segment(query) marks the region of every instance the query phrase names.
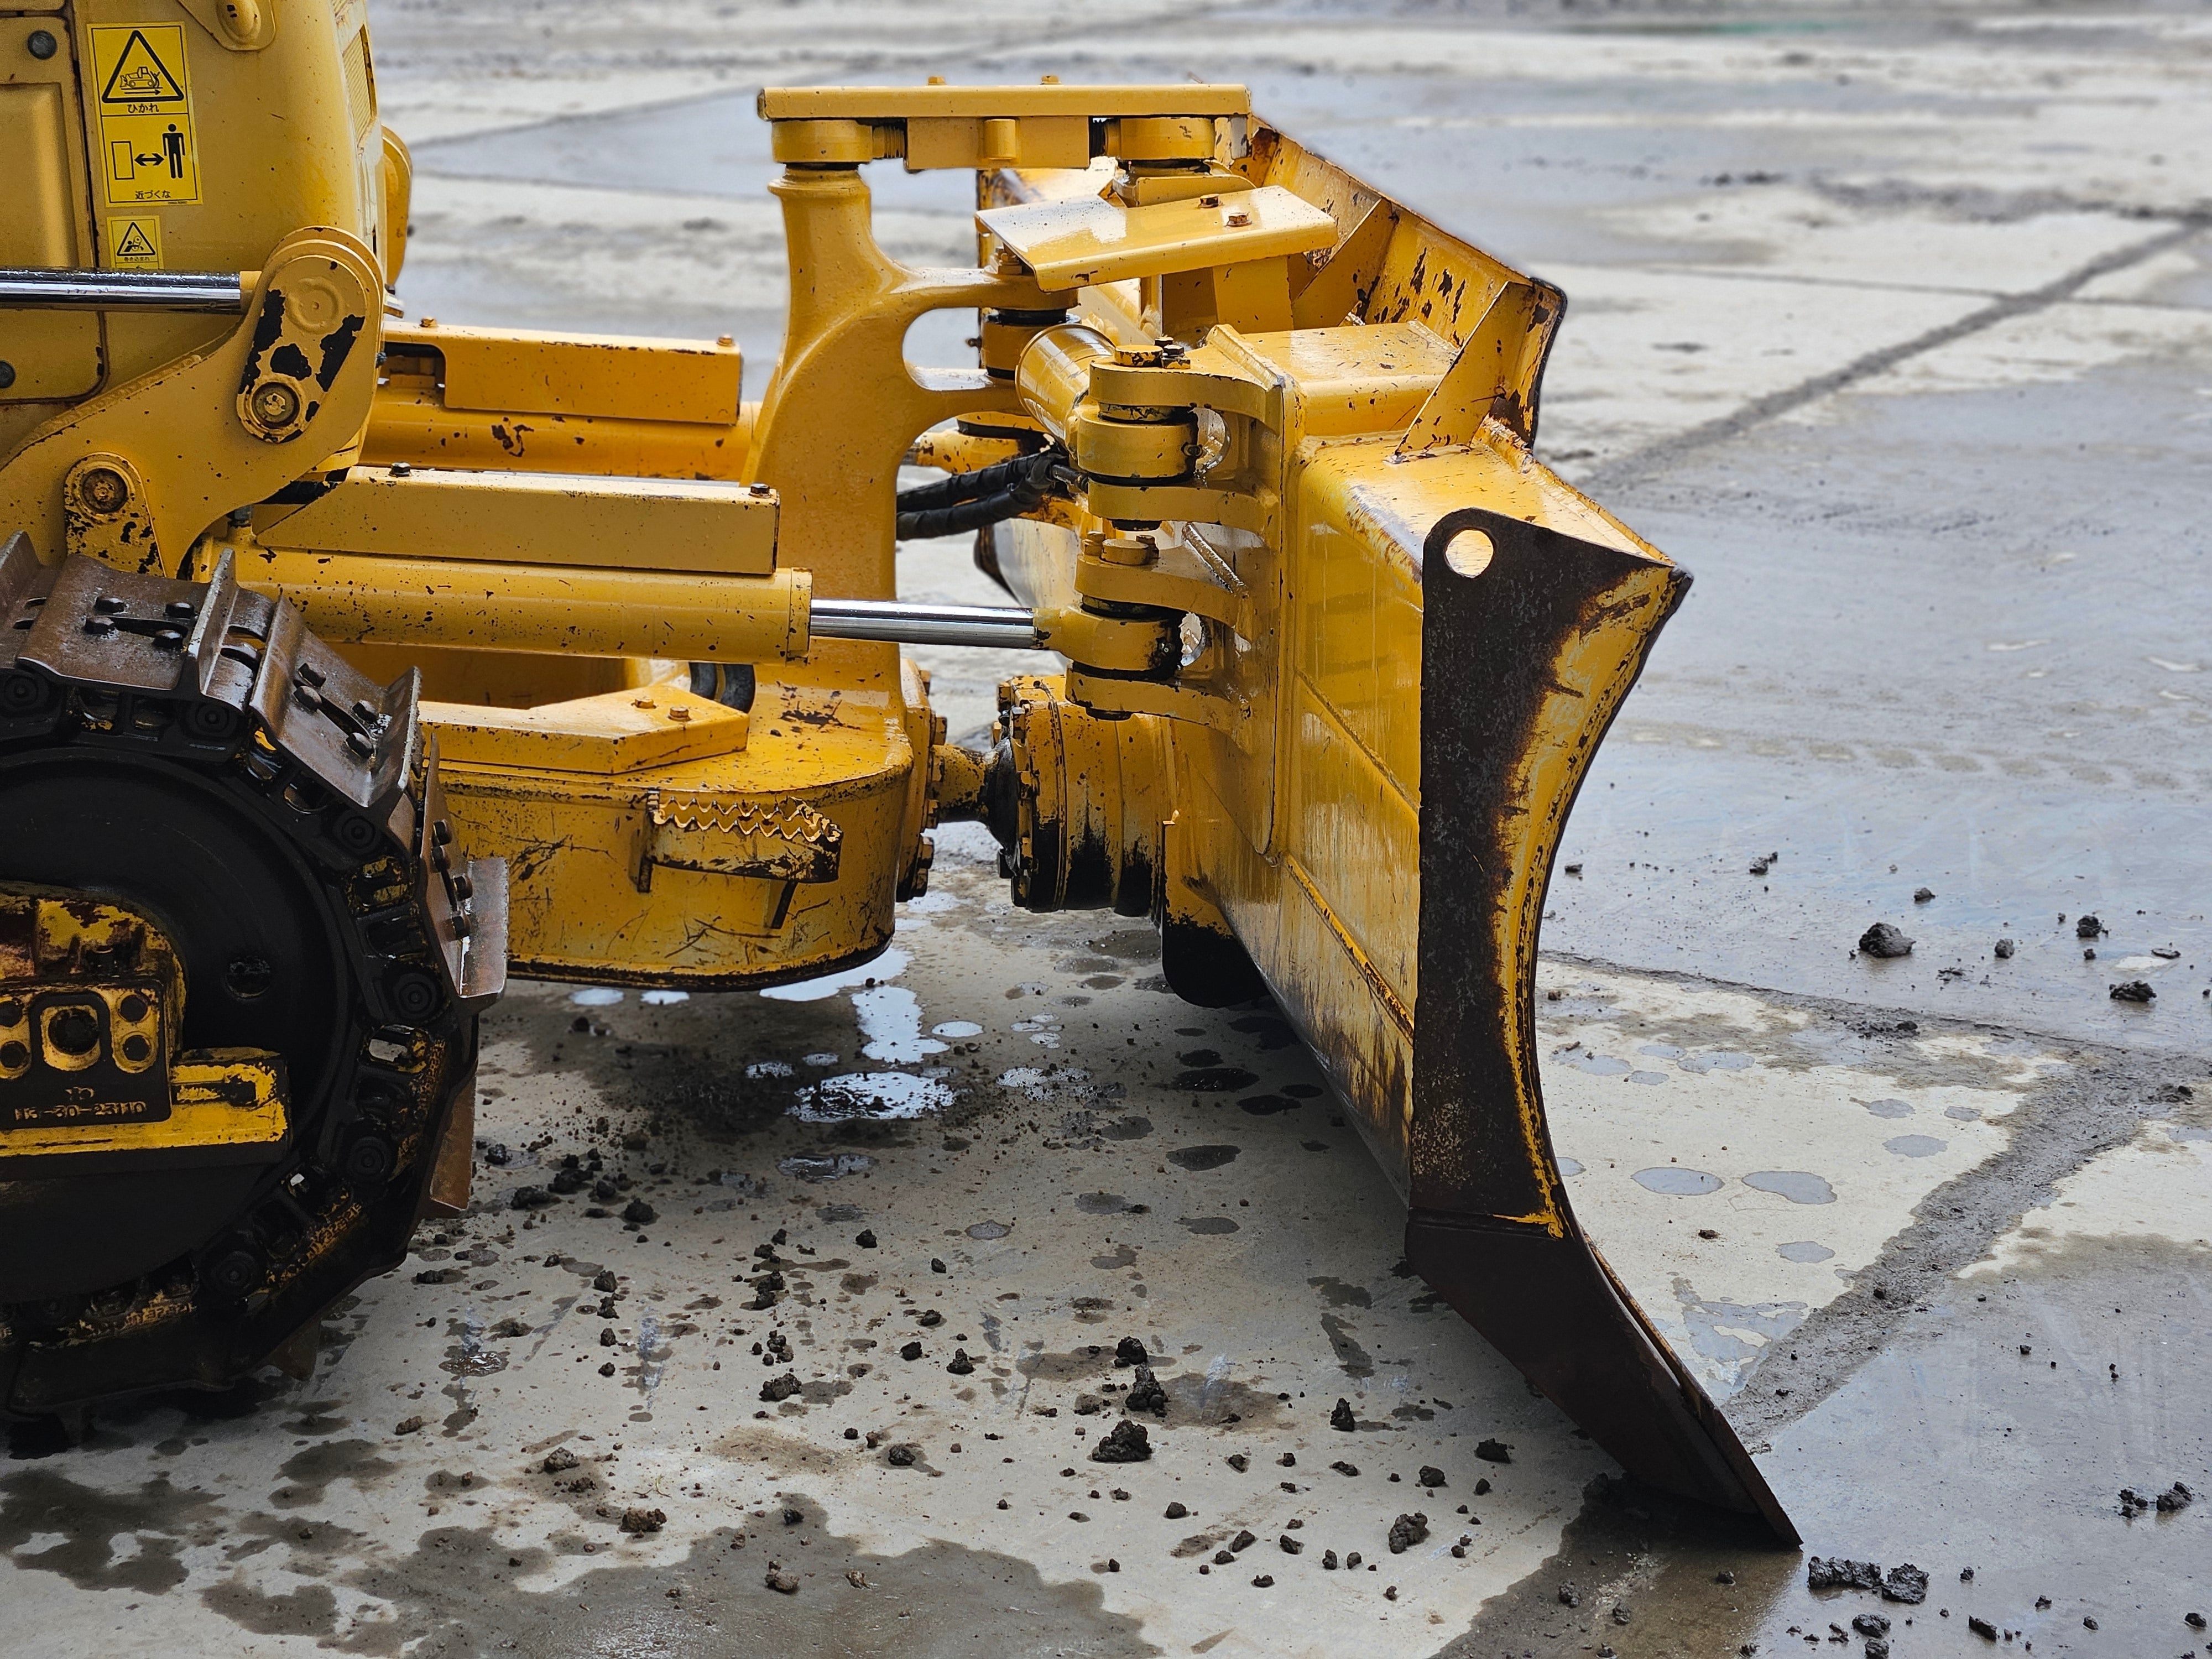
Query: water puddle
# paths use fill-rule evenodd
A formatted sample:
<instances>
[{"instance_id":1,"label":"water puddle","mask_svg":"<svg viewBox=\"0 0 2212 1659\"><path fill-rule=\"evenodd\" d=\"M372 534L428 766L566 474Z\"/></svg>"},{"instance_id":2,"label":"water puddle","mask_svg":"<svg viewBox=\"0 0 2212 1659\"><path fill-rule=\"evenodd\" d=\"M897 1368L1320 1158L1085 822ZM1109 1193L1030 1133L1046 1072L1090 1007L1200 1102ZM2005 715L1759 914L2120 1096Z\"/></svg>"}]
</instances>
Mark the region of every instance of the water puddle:
<instances>
[{"instance_id":1,"label":"water puddle","mask_svg":"<svg viewBox=\"0 0 2212 1659\"><path fill-rule=\"evenodd\" d=\"M1796 1204L1816 1205L1834 1202L1836 1195L1829 1182L1816 1175L1798 1171L1756 1171L1743 1176L1745 1184L1759 1190L1780 1195Z\"/></svg>"},{"instance_id":2,"label":"water puddle","mask_svg":"<svg viewBox=\"0 0 2212 1659\"><path fill-rule=\"evenodd\" d=\"M791 1115L804 1121L814 1123L842 1122L856 1119L891 1120L910 1119L939 1111L953 1103L952 1090L942 1081L899 1071L840 1074L799 1091Z\"/></svg>"},{"instance_id":3,"label":"water puddle","mask_svg":"<svg viewBox=\"0 0 2212 1659\"><path fill-rule=\"evenodd\" d=\"M1891 1138L1884 1142L1886 1150L1898 1156L1906 1158L1925 1158L1948 1150L1948 1142L1935 1137L1920 1134L1908 1134Z\"/></svg>"},{"instance_id":4,"label":"water puddle","mask_svg":"<svg viewBox=\"0 0 2212 1659\"><path fill-rule=\"evenodd\" d=\"M1664 1195L1702 1195L1717 1190L1722 1184L1720 1178L1709 1173L1669 1166L1647 1169L1635 1173L1632 1179L1645 1189Z\"/></svg>"},{"instance_id":5,"label":"water puddle","mask_svg":"<svg viewBox=\"0 0 2212 1659\"><path fill-rule=\"evenodd\" d=\"M894 947L860 967L790 984L767 988L759 993L763 997L781 1001L803 1002L825 1000L842 990L880 985L898 976L909 963L908 953Z\"/></svg>"},{"instance_id":6,"label":"water puddle","mask_svg":"<svg viewBox=\"0 0 2212 1659\"><path fill-rule=\"evenodd\" d=\"M921 1009L915 994L903 987L879 986L855 993L851 999L864 1041L862 1053L867 1058L890 1064L914 1063L948 1049L946 1042L921 1036Z\"/></svg>"}]
</instances>

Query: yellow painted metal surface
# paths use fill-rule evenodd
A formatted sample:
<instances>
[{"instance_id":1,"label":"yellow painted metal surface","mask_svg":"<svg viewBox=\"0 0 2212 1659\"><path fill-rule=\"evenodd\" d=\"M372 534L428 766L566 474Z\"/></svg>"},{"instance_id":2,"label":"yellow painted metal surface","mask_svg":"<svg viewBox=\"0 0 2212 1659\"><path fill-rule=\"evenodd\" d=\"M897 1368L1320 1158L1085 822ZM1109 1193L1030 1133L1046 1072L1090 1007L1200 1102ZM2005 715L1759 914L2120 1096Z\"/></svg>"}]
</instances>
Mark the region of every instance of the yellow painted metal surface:
<instances>
[{"instance_id":1,"label":"yellow painted metal surface","mask_svg":"<svg viewBox=\"0 0 2212 1659\"><path fill-rule=\"evenodd\" d=\"M384 257L384 142L375 108L374 68L362 0L284 9L279 27L277 0L79 0L67 10L0 19L0 48L43 27L67 43L43 64L16 50L0 75L0 106L31 79L55 79L67 88L68 188L74 264L190 270L260 270L283 239L309 227L338 231L369 250L373 265ZM222 341L233 325L220 317L161 312L37 313L0 319L0 331L49 343L98 337L105 351L99 373L81 385L47 383L22 402L0 390L0 460L76 399L129 383ZM12 171L0 224L15 217L18 150L0 145ZM134 148L125 179L118 144L150 137L149 148ZM283 133L280 164L272 164L270 132ZM55 176L43 167L41 191Z\"/></svg>"},{"instance_id":2,"label":"yellow painted metal surface","mask_svg":"<svg viewBox=\"0 0 2212 1659\"><path fill-rule=\"evenodd\" d=\"M428 644L481 651L750 662L803 657L808 653L808 572L783 569L764 576L407 558L299 551L252 544L207 543L196 556L208 569L226 548L234 551L241 585L295 603L318 635L332 643Z\"/></svg>"},{"instance_id":3,"label":"yellow painted metal surface","mask_svg":"<svg viewBox=\"0 0 2212 1659\"><path fill-rule=\"evenodd\" d=\"M727 427L738 420L743 356L732 341L696 342L423 324L387 328L388 349L396 359L434 353L440 361L447 407L489 412L560 413Z\"/></svg>"},{"instance_id":4,"label":"yellow painted metal surface","mask_svg":"<svg viewBox=\"0 0 2212 1659\"><path fill-rule=\"evenodd\" d=\"M908 711L863 678L805 684L763 680L742 751L603 775L441 757L447 804L462 842L502 850L509 868L509 950L517 971L559 978L711 988L804 978L867 958L890 941L902 870L896 853L919 828L915 736ZM826 866L819 850L832 830L838 857Z\"/></svg>"},{"instance_id":5,"label":"yellow painted metal surface","mask_svg":"<svg viewBox=\"0 0 2212 1659\"><path fill-rule=\"evenodd\" d=\"M428 702L421 705L421 719L436 734L441 762L611 775L737 751L746 744L749 715L690 693L688 684L662 684L520 709Z\"/></svg>"},{"instance_id":6,"label":"yellow painted metal surface","mask_svg":"<svg viewBox=\"0 0 2212 1659\"><path fill-rule=\"evenodd\" d=\"M357 466L337 485L304 506L264 505L253 515L256 538L286 550L404 558L768 576L775 570L777 508L773 492L732 484L625 478L584 479L519 473Z\"/></svg>"},{"instance_id":7,"label":"yellow painted metal surface","mask_svg":"<svg viewBox=\"0 0 2212 1659\"><path fill-rule=\"evenodd\" d=\"M1245 263L1328 248L1336 241L1336 223L1328 214L1280 187L1270 186L1130 207L1097 196L1000 208L978 213L978 223L1032 270L1041 287L1057 290Z\"/></svg>"},{"instance_id":8,"label":"yellow painted metal surface","mask_svg":"<svg viewBox=\"0 0 2212 1659\"><path fill-rule=\"evenodd\" d=\"M188 1151L197 1149L249 1153L258 1148L274 1152L289 1136L284 1068L280 1057L254 1049L210 1049L182 1054L168 1069L172 1103L168 1117L158 1122L111 1121L91 1117L82 1123L9 1131L0 1142L0 1173L13 1158L47 1158L70 1154Z\"/></svg>"}]
</instances>

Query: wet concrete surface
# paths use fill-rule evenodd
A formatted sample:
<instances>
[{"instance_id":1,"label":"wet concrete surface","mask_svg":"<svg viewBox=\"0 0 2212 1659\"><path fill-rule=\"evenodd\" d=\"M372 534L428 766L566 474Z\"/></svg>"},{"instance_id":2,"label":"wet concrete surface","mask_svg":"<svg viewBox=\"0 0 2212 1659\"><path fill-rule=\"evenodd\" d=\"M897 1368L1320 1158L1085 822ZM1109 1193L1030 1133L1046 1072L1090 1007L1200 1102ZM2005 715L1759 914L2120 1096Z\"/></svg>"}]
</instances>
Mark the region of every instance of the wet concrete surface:
<instances>
[{"instance_id":1,"label":"wet concrete surface","mask_svg":"<svg viewBox=\"0 0 2212 1659\"><path fill-rule=\"evenodd\" d=\"M1698 577L1577 803L1547 916L1539 1029L1553 1127L1577 1212L1637 1298L1732 1419L1817 1555L1924 1568L1924 1604L1806 1588L1806 1559L1634 1487L1397 1263L1403 1213L1267 1009L1199 1012L1164 994L1146 930L1111 918L1012 913L972 830L942 834L936 891L906 910L893 953L838 983L685 1001L524 985L488 1020L477 1209L331 1314L314 1376L106 1409L82 1444L25 1425L0 1475L0 1551L14 1651L59 1653L1711 1655L1869 1647L1855 1616L1887 1616L1892 1653L2204 1654L2212 1503L2123 1516L2118 1492L2212 1491L2204 1374L2212 1265L2212 943L2203 901L2204 578L2212 383L2211 33L2185 9L1577 8L1217 7L1067 20L1018 1L942 11L817 1L735 15L691 5L380 7L380 87L418 163L409 308L454 320L740 337L757 396L781 327L783 255L750 90L763 81L1239 76L1299 136L1571 293L1546 392L1544 453ZM876 171L885 244L918 262L957 262L969 245L963 181ZM921 651L956 735L988 724L995 681L1033 658ZM961 544L904 549L910 594L988 602ZM1123 1419L1146 1427L1149 1461L1098 1464L1088 1452ZM533 1212L513 1196L596 1154L583 1188ZM1163 1409L1131 1411L1127 1336L1145 1345ZM1877 919L1917 940L1892 962L1850 954ZM964 318L918 328L915 356L955 357ZM1394 1555L1391 1522L1419 1511L1428 1539ZM2154 983L2151 1005L2112 1002L2118 977Z\"/></svg>"}]
</instances>

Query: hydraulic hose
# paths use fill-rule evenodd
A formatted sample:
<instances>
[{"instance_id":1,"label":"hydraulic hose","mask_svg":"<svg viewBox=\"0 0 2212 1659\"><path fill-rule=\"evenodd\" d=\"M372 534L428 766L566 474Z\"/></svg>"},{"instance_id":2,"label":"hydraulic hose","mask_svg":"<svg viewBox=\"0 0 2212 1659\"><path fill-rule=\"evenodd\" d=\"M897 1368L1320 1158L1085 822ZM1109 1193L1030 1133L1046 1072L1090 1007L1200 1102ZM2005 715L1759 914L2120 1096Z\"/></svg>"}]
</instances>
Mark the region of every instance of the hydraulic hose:
<instances>
[{"instance_id":1,"label":"hydraulic hose","mask_svg":"<svg viewBox=\"0 0 2212 1659\"><path fill-rule=\"evenodd\" d=\"M1064 452L1052 447L1033 454L1017 457L898 494L896 533L900 539L920 539L971 532L1037 508L1058 487L1056 474L1066 460Z\"/></svg>"}]
</instances>

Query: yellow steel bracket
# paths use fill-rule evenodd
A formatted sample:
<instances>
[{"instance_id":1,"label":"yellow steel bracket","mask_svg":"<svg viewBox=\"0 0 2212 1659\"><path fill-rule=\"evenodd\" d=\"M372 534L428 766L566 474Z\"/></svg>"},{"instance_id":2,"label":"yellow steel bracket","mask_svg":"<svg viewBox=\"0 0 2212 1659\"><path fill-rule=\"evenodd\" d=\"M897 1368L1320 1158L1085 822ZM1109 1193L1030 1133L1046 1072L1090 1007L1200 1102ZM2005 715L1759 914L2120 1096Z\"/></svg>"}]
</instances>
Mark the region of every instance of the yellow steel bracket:
<instances>
[{"instance_id":1,"label":"yellow steel bracket","mask_svg":"<svg viewBox=\"0 0 2212 1659\"><path fill-rule=\"evenodd\" d=\"M916 271L884 254L872 234L868 188L851 167L790 170L770 187L781 200L792 263L792 287L783 352L757 418L748 474L775 487L782 501L780 559L810 572L826 595L885 599L895 595L896 471L916 434L951 417L1018 407L1012 386L975 370L939 372L921 380L904 360L904 337L914 320L933 310L1045 307L1051 301L1030 280L984 270Z\"/></svg>"},{"instance_id":2,"label":"yellow steel bracket","mask_svg":"<svg viewBox=\"0 0 2212 1659\"><path fill-rule=\"evenodd\" d=\"M351 234L327 228L300 231L281 242L250 287L245 321L223 342L72 408L35 432L0 471L0 523L24 531L46 563L77 550L135 571L175 571L199 532L236 508L261 500L356 442L374 394L382 283L374 255Z\"/></svg>"},{"instance_id":3,"label":"yellow steel bracket","mask_svg":"<svg viewBox=\"0 0 2212 1659\"><path fill-rule=\"evenodd\" d=\"M1484 421L1494 416L1524 439L1533 428L1533 411L1525 406L1519 388L1534 386L1559 308L1554 292L1522 278L1502 288L1462 342L1452 365L1415 417L1395 453L1402 459L1438 447L1474 443Z\"/></svg>"},{"instance_id":4,"label":"yellow steel bracket","mask_svg":"<svg viewBox=\"0 0 2212 1659\"><path fill-rule=\"evenodd\" d=\"M1086 538L1078 560L1075 580L1078 592L1085 597L1115 604L1152 605L1194 614L1218 622L1244 638L1253 638L1255 624L1252 595L1243 581L1218 556L1164 526L1159 531L1113 538Z\"/></svg>"},{"instance_id":5,"label":"yellow steel bracket","mask_svg":"<svg viewBox=\"0 0 2212 1659\"><path fill-rule=\"evenodd\" d=\"M1240 85L1201 84L1063 86L1050 77L1036 86L795 88L764 89L757 101L760 118L774 124L775 159L787 164L852 165L879 159L902 159L908 171L1018 167L1081 169L1098 153L1202 159L1213 153L1217 118L1241 124L1250 112L1249 92Z\"/></svg>"}]
</instances>

